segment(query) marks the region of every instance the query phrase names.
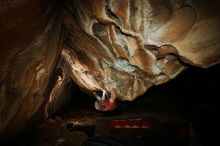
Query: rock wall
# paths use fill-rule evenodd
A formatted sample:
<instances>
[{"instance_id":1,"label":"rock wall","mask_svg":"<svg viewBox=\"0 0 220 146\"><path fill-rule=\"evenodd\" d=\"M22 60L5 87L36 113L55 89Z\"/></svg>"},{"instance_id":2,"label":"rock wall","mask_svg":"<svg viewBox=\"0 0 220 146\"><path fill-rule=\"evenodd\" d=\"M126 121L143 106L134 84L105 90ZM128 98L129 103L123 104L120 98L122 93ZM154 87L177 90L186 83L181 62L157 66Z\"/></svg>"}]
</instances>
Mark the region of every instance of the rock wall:
<instances>
[{"instance_id":1,"label":"rock wall","mask_svg":"<svg viewBox=\"0 0 220 146\"><path fill-rule=\"evenodd\" d=\"M0 140L1 140L7 137L12 137L22 130L29 121L44 105L48 98L51 88L49 84L50 80L51 79L62 49L62 27L61 6L56 0L25 0L7 1L1 0L0 3Z\"/></svg>"}]
</instances>

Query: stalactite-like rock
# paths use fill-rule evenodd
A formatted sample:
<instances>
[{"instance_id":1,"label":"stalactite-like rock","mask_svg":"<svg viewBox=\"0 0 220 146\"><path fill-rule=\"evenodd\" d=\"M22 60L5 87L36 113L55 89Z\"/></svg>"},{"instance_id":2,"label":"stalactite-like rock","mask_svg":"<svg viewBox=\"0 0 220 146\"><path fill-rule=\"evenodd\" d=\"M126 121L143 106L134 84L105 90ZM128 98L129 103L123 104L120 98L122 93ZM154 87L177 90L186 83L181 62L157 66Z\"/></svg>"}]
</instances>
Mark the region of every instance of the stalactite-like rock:
<instances>
[{"instance_id":1,"label":"stalactite-like rock","mask_svg":"<svg viewBox=\"0 0 220 146\"><path fill-rule=\"evenodd\" d=\"M106 90L110 92L111 88L116 88L117 98L121 100L132 100L138 96L143 94L149 87L166 82L175 77L187 67L182 63L187 63L203 67L208 67L219 62L220 52L220 29L219 2L215 1L210 2L206 0L202 1L190 0L133 0L83 0L85 1L75 0L73 3L73 8L69 7L70 12L65 14L65 26L69 34L63 51L61 56L69 67L69 72L71 72L71 76L81 87L90 91L102 90Z\"/></svg>"}]
</instances>

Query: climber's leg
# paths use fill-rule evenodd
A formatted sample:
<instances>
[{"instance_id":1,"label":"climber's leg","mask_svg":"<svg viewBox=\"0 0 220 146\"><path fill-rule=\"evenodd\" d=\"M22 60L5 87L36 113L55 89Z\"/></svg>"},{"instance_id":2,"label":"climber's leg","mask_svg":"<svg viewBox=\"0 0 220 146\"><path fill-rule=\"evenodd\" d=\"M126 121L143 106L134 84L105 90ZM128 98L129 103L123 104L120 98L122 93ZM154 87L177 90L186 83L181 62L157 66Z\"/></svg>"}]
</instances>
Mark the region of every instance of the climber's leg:
<instances>
[{"instance_id":1,"label":"climber's leg","mask_svg":"<svg viewBox=\"0 0 220 146\"><path fill-rule=\"evenodd\" d=\"M96 98L98 101L101 100L101 97L97 94L94 92L94 94Z\"/></svg>"},{"instance_id":2,"label":"climber's leg","mask_svg":"<svg viewBox=\"0 0 220 146\"><path fill-rule=\"evenodd\" d=\"M102 98L100 99L105 100L106 98L105 99L106 94L106 91L104 90L103 89Z\"/></svg>"}]
</instances>

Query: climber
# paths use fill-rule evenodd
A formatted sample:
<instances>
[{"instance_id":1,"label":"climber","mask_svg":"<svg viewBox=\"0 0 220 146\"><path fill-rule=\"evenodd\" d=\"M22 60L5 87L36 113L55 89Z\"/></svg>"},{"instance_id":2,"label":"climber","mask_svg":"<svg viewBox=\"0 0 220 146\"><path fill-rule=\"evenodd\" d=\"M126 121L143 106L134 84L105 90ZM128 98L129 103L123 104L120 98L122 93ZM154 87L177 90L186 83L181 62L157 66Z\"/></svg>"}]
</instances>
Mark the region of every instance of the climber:
<instances>
[{"instance_id":1,"label":"climber","mask_svg":"<svg viewBox=\"0 0 220 146\"><path fill-rule=\"evenodd\" d=\"M106 94L107 94L105 90L103 90L102 97L98 96L100 95L95 94L95 96L97 99L96 103L95 101L95 106L96 110L101 111L111 111L115 109L116 107L116 101L115 103L116 96L115 92L112 88L111 93L111 94L110 98L106 98Z\"/></svg>"}]
</instances>

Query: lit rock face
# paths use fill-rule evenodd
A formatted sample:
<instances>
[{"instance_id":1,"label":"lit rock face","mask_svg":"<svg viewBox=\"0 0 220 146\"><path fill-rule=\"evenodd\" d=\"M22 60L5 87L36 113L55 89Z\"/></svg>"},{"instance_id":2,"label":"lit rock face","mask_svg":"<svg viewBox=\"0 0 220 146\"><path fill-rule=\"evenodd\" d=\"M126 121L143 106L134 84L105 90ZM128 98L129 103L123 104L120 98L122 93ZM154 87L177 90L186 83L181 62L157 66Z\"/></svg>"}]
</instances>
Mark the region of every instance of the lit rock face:
<instances>
[{"instance_id":1,"label":"lit rock face","mask_svg":"<svg viewBox=\"0 0 220 146\"><path fill-rule=\"evenodd\" d=\"M66 40L65 46L62 52L62 57L66 64L72 79L83 88L90 91L103 90L109 91L113 89L116 90L117 98L121 100L132 100L138 96L143 94L149 87L166 82L173 78L186 68L183 63L187 63L202 67L208 67L219 62L220 52L220 18L219 13L220 3L216 1L200 0L105 0L74 0L73 8L69 7L70 13L66 13L64 22L69 35Z\"/></svg>"},{"instance_id":2,"label":"lit rock face","mask_svg":"<svg viewBox=\"0 0 220 146\"><path fill-rule=\"evenodd\" d=\"M50 80L52 76L62 49L62 32L60 12L61 9L60 4L53 0L31 0L33 1L25 0L6 1L2 0L0 2L0 76L0 141L7 137L12 137L22 130L27 123L34 117L39 110L43 112L45 103L48 99L51 89Z\"/></svg>"}]
</instances>

